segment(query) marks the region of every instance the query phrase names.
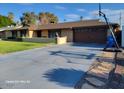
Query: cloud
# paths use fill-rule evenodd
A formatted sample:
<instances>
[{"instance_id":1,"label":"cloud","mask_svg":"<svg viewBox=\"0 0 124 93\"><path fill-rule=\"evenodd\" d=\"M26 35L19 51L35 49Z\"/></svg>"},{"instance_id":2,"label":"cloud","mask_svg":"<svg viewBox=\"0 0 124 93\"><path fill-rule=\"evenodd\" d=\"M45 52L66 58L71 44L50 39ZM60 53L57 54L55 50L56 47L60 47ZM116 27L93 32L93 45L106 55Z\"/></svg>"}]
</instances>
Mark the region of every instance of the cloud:
<instances>
[{"instance_id":1,"label":"cloud","mask_svg":"<svg viewBox=\"0 0 124 93\"><path fill-rule=\"evenodd\" d=\"M75 19L80 18L80 15L76 14L68 14L64 16L70 19Z\"/></svg>"},{"instance_id":2,"label":"cloud","mask_svg":"<svg viewBox=\"0 0 124 93\"><path fill-rule=\"evenodd\" d=\"M124 14L124 9L115 10L109 9L102 9L101 11L107 15L109 16L112 15L117 15L121 13L119 12L123 12ZM99 13L99 11L97 10L95 10L90 13L90 14L94 15L98 15Z\"/></svg>"},{"instance_id":3,"label":"cloud","mask_svg":"<svg viewBox=\"0 0 124 93\"><path fill-rule=\"evenodd\" d=\"M120 21L120 12L121 14L121 19L123 26L124 24L124 9L115 9L117 10L111 9L102 9L102 12L105 13L110 22L119 23ZM93 10L95 11L89 12L90 17L91 16L97 16L98 18L99 11L97 10Z\"/></svg>"},{"instance_id":4,"label":"cloud","mask_svg":"<svg viewBox=\"0 0 124 93\"><path fill-rule=\"evenodd\" d=\"M58 6L55 6L55 8L61 10L65 10L66 8L67 7L60 6L56 5Z\"/></svg>"},{"instance_id":5,"label":"cloud","mask_svg":"<svg viewBox=\"0 0 124 93\"><path fill-rule=\"evenodd\" d=\"M85 9L80 9L82 8L76 10L80 12L85 12Z\"/></svg>"},{"instance_id":6,"label":"cloud","mask_svg":"<svg viewBox=\"0 0 124 93\"><path fill-rule=\"evenodd\" d=\"M85 17L83 19L89 20L94 18L90 16Z\"/></svg>"},{"instance_id":7,"label":"cloud","mask_svg":"<svg viewBox=\"0 0 124 93\"><path fill-rule=\"evenodd\" d=\"M33 3L18 3L21 5L33 5Z\"/></svg>"}]
</instances>

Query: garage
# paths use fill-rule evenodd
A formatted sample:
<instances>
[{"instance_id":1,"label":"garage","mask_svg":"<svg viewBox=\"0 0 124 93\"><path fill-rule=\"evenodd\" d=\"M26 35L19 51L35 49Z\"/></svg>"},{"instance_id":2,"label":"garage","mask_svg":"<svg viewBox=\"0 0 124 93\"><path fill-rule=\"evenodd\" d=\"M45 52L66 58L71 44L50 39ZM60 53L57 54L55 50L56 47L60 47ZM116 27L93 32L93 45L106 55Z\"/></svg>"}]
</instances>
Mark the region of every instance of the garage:
<instances>
[{"instance_id":1,"label":"garage","mask_svg":"<svg viewBox=\"0 0 124 93\"><path fill-rule=\"evenodd\" d=\"M107 35L107 29L104 27L87 27L83 28L75 28L74 31L74 35L73 33L74 38L74 42L89 43L104 43L102 44L106 43Z\"/></svg>"}]
</instances>

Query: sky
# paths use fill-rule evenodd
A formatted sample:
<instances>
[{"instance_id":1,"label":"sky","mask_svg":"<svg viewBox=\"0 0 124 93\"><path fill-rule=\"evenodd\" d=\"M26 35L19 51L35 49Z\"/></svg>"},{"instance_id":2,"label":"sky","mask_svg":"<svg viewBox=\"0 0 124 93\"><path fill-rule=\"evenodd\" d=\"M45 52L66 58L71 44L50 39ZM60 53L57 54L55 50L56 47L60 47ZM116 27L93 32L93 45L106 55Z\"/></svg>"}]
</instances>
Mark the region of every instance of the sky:
<instances>
[{"instance_id":1,"label":"sky","mask_svg":"<svg viewBox=\"0 0 124 93\"><path fill-rule=\"evenodd\" d=\"M80 16L82 16L84 20L87 19L103 19L103 18L98 16L98 5L100 4L96 3L90 3L92 4L84 3L0 3L0 13L1 15L5 15L5 17L8 13L9 12L13 12L15 17L14 19L15 21L20 20L20 18L22 15L22 13L27 12L35 12L35 14L39 14L39 12L49 12L54 13L57 17L58 15L59 21L60 22L64 22L64 20L69 21L76 21L80 20ZM110 22L120 23L120 15L121 17L121 24L124 24L124 4L118 3L116 4L115 2L114 4L110 3L109 4L105 3L103 4L101 4L102 9L102 13L103 12L107 15L107 19L108 18Z\"/></svg>"}]
</instances>

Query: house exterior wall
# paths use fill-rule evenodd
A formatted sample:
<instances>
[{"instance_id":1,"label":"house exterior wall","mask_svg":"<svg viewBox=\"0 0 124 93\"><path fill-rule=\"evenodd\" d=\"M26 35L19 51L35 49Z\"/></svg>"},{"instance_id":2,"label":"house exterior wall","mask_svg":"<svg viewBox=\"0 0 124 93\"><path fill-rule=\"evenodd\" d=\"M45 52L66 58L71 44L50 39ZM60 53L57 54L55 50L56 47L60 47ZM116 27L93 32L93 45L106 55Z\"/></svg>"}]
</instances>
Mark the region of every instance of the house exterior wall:
<instances>
[{"instance_id":1,"label":"house exterior wall","mask_svg":"<svg viewBox=\"0 0 124 93\"><path fill-rule=\"evenodd\" d=\"M3 32L0 32L0 38L5 38L5 31L1 31Z\"/></svg>"},{"instance_id":2,"label":"house exterior wall","mask_svg":"<svg viewBox=\"0 0 124 93\"><path fill-rule=\"evenodd\" d=\"M29 30L26 30L26 34L25 37L29 37ZM21 37L21 33L20 31L20 35Z\"/></svg>"},{"instance_id":3,"label":"house exterior wall","mask_svg":"<svg viewBox=\"0 0 124 93\"><path fill-rule=\"evenodd\" d=\"M5 31L5 37L7 38L8 37L12 37L12 31ZM17 37L22 37L20 35L20 31L14 31L17 32Z\"/></svg>"},{"instance_id":4,"label":"house exterior wall","mask_svg":"<svg viewBox=\"0 0 124 93\"><path fill-rule=\"evenodd\" d=\"M12 37L12 32L10 31L5 31L5 37L7 38L8 37Z\"/></svg>"},{"instance_id":5,"label":"house exterior wall","mask_svg":"<svg viewBox=\"0 0 124 93\"><path fill-rule=\"evenodd\" d=\"M73 30L71 29L62 29L61 31L61 35L62 37L66 36L67 38L67 42L73 42Z\"/></svg>"},{"instance_id":6,"label":"house exterior wall","mask_svg":"<svg viewBox=\"0 0 124 93\"><path fill-rule=\"evenodd\" d=\"M22 37L20 35L20 31L17 31L17 37Z\"/></svg>"},{"instance_id":7,"label":"house exterior wall","mask_svg":"<svg viewBox=\"0 0 124 93\"><path fill-rule=\"evenodd\" d=\"M33 31L33 37L37 37L37 32L35 31Z\"/></svg>"},{"instance_id":8,"label":"house exterior wall","mask_svg":"<svg viewBox=\"0 0 124 93\"><path fill-rule=\"evenodd\" d=\"M44 37L48 38L48 30L42 30L42 37Z\"/></svg>"},{"instance_id":9,"label":"house exterior wall","mask_svg":"<svg viewBox=\"0 0 124 93\"><path fill-rule=\"evenodd\" d=\"M32 31L28 31L28 37L30 38L37 37L36 34L36 32L31 30Z\"/></svg>"},{"instance_id":10,"label":"house exterior wall","mask_svg":"<svg viewBox=\"0 0 124 93\"><path fill-rule=\"evenodd\" d=\"M29 38L32 38L33 36L33 32L35 31L29 31Z\"/></svg>"}]
</instances>

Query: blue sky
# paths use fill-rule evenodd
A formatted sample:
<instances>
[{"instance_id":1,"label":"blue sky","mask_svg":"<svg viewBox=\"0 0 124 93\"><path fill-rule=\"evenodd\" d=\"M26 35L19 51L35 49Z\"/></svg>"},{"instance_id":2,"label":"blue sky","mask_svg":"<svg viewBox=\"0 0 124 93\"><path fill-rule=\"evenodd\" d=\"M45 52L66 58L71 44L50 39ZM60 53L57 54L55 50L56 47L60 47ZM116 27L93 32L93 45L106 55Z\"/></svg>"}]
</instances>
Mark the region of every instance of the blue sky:
<instances>
[{"instance_id":1,"label":"blue sky","mask_svg":"<svg viewBox=\"0 0 124 93\"><path fill-rule=\"evenodd\" d=\"M13 12L15 16L15 20L19 20L19 19L22 15L22 13L28 11L32 12L32 11L36 13L37 15L40 12L49 12L53 13L58 16L59 20L59 22L63 22L64 19L66 19L66 21L78 21L80 18L80 16L83 16L83 19L95 19L99 18L97 12L98 14L98 4L93 3L95 4L78 3L69 4L67 3L60 3L56 4L44 3L39 4L33 3L34 4L30 3L24 4L26 3L20 3L16 4L12 3L4 4L6 3L1 3L0 6L0 14L5 15L9 14L7 13L9 12ZM109 21L116 22L118 22L119 24L120 12L121 12L122 19L122 23L124 23L124 4L101 4L102 6L102 11L106 13L108 18L109 18Z\"/></svg>"}]
</instances>

